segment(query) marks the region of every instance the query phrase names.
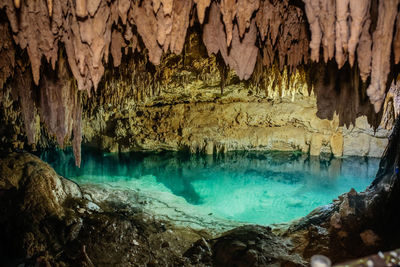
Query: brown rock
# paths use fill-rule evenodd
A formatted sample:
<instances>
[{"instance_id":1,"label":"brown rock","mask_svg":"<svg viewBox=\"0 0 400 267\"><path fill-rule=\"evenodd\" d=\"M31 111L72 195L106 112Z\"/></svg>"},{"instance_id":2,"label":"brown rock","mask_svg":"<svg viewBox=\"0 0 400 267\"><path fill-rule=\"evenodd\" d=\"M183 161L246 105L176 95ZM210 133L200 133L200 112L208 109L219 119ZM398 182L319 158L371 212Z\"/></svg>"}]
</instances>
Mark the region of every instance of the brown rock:
<instances>
[{"instance_id":1,"label":"brown rock","mask_svg":"<svg viewBox=\"0 0 400 267\"><path fill-rule=\"evenodd\" d=\"M371 229L368 229L361 233L360 232L360 236L363 242L366 246L376 246L378 242L379 241L380 241L379 235L378 237Z\"/></svg>"},{"instance_id":2,"label":"brown rock","mask_svg":"<svg viewBox=\"0 0 400 267\"><path fill-rule=\"evenodd\" d=\"M372 59L371 82L367 90L367 93L371 102L374 106L375 112L379 112L384 101L384 97L386 90L386 83L390 68L391 43L392 43L395 20L397 13L398 0L392 1L379 1L379 12L377 25L373 35Z\"/></svg>"},{"instance_id":3,"label":"brown rock","mask_svg":"<svg viewBox=\"0 0 400 267\"><path fill-rule=\"evenodd\" d=\"M233 21L236 15L237 10L236 5L236 0L222 0L220 3L220 13L221 11L223 21L225 25L226 39L226 46L230 46L232 40L233 34Z\"/></svg>"},{"instance_id":4,"label":"brown rock","mask_svg":"<svg viewBox=\"0 0 400 267\"><path fill-rule=\"evenodd\" d=\"M203 24L206 10L210 5L211 4L211 0L194 0L195 4L196 2L197 15L200 23Z\"/></svg>"}]
</instances>

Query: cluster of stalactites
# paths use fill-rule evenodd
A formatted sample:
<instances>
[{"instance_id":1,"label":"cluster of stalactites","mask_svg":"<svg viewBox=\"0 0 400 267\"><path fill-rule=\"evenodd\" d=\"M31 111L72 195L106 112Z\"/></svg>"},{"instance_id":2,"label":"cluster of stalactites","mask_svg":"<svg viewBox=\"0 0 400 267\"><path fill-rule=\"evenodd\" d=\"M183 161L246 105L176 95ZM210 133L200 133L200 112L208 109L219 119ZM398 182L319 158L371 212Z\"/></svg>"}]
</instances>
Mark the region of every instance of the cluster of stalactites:
<instances>
[{"instance_id":1,"label":"cluster of stalactites","mask_svg":"<svg viewBox=\"0 0 400 267\"><path fill-rule=\"evenodd\" d=\"M303 11L298 7L290 6L288 1L230 0L223 0L218 4L216 1L211 4L208 20L203 29L203 41L207 49L209 55L220 53L225 62L230 68L235 70L240 79L248 79L253 73L258 53L262 55L264 65L268 67L272 66L276 60L278 62L282 71L284 66L288 66L291 70L308 61L308 40L306 28L306 24L303 18ZM257 35L260 40L256 46Z\"/></svg>"},{"instance_id":2,"label":"cluster of stalactites","mask_svg":"<svg viewBox=\"0 0 400 267\"><path fill-rule=\"evenodd\" d=\"M224 0L220 1L202 0L144 0L140 1L122 0L107 1L103 0L88 1L84 0L41 0L37 1L5 0L0 3L0 8L4 8L11 25L15 42L23 49L27 49L31 64L34 82L39 85L41 60L43 56L55 68L60 43L64 44L70 68L80 90L86 90L90 93L91 88L96 89L104 72L103 64L108 62L110 52L115 66L120 65L122 54L121 49L128 53L129 48L140 50L138 36L148 51L149 60L155 65L159 65L163 52L169 51L178 55L182 52L188 27L197 21L204 26L204 42L210 54L220 52L226 64L236 71L240 79L248 79L253 72L258 52L262 53L265 65L270 66L277 58L282 66L287 65L294 68L306 60L308 52L308 42L302 9L288 5L288 0L281 1L259 0ZM257 35L263 40L256 46Z\"/></svg>"},{"instance_id":3,"label":"cluster of stalactites","mask_svg":"<svg viewBox=\"0 0 400 267\"><path fill-rule=\"evenodd\" d=\"M400 13L398 13L398 8L399 0L380 0L377 7L370 6L377 1L371 0L360 1L356 0L303 0L305 4L305 9L312 36L310 44L311 54L311 60L318 62L320 55L320 47L323 46L323 56L325 63L334 57L339 68L342 68L346 61L353 67L357 52L357 61L361 77L364 82L371 76L370 83L367 92L371 102L374 106L375 112L379 112L382 106L384 100L387 87L387 79L390 69L392 45L394 50L395 64L399 63L400 59ZM377 16L376 27L371 36L371 13L377 11ZM393 33L396 25L396 33L393 42Z\"/></svg>"},{"instance_id":4,"label":"cluster of stalactites","mask_svg":"<svg viewBox=\"0 0 400 267\"><path fill-rule=\"evenodd\" d=\"M160 64L163 53L170 52L181 55L185 43L187 29L197 23L202 27L202 38L208 54L219 54L227 66L235 70L240 79L249 79L254 71L258 57L264 66L271 66L277 63L282 71L286 65L291 73L299 65L308 62L308 57L315 61L319 61L321 45L323 49L323 57L325 61L335 58L340 69L348 59L350 65L357 64L361 78L365 81L370 77L370 85L367 91L370 100L375 106L375 111L379 111L385 95L388 74L390 70L390 59L393 46L395 64L400 62L400 20L397 7L400 0L303 0L305 4L305 15L302 8L294 5L287 0L108 0L2 0L0 4L0 9L4 10L10 23L13 39L16 44L27 51L30 61L34 84L41 86L41 94L51 94L40 85L42 59L45 58L55 71L60 52L58 47L64 47L68 62L69 69L76 80L78 89L90 91L97 88L111 54L113 66L119 66L124 52L147 49L149 61L156 65ZM79 123L74 126L64 120L57 122L57 127L51 127L54 118L50 117L50 121L45 120L49 129L54 129L53 135L59 136L61 130L77 128L74 132L80 133ZM59 100L56 105L49 105L49 114L57 111L51 109L71 103ZM76 113L80 111L79 103L65 109L77 109L73 113L76 120L80 118ZM306 27L310 28L312 36L310 43ZM379 1L378 10L371 6ZM376 23L376 29L371 29L372 22ZM53 90L65 92L54 86ZM0 46L0 52L8 50ZM375 17L370 14L377 13Z\"/></svg>"}]
</instances>

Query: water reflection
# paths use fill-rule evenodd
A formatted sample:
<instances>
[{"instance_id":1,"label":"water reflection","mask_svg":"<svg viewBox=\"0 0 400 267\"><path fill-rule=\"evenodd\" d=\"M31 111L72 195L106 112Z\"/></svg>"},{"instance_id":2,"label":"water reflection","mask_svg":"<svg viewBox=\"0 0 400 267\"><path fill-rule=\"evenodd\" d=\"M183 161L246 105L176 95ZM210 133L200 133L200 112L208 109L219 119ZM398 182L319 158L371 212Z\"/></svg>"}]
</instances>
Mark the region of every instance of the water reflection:
<instances>
[{"instance_id":1,"label":"water reflection","mask_svg":"<svg viewBox=\"0 0 400 267\"><path fill-rule=\"evenodd\" d=\"M81 168L76 168L72 150L51 150L44 152L41 156L44 160L50 163L60 175L73 179L78 182L105 183L115 183L137 179L151 175L156 181L170 190L173 194L185 198L188 203L196 205L204 205L220 215L237 220L264 224L274 222L286 221L306 214L317 206L328 203L340 194L346 192L352 187L359 191L365 189L375 175L378 167L379 159L374 158L350 157L341 159L335 158L321 161L319 157L310 157L301 153L285 152L230 152L220 156L202 155L193 155L181 152L139 153L105 154L100 151L84 147L82 154L82 161Z\"/></svg>"}]
</instances>

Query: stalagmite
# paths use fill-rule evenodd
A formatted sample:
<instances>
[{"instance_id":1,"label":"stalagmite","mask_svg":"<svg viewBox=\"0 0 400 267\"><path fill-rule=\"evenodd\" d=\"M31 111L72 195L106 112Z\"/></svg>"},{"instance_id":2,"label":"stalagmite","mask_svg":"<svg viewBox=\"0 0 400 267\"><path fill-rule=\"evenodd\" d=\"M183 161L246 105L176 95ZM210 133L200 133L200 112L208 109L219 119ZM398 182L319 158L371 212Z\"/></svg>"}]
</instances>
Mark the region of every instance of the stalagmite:
<instances>
[{"instance_id":1,"label":"stalagmite","mask_svg":"<svg viewBox=\"0 0 400 267\"><path fill-rule=\"evenodd\" d=\"M379 1L379 14L376 29L373 34L372 63L371 78L371 82L367 90L367 93L371 102L374 106L375 112L379 112L383 103L387 84L386 85L388 75L390 70L390 58L395 20L397 13L398 0L394 0L390 1Z\"/></svg>"}]
</instances>

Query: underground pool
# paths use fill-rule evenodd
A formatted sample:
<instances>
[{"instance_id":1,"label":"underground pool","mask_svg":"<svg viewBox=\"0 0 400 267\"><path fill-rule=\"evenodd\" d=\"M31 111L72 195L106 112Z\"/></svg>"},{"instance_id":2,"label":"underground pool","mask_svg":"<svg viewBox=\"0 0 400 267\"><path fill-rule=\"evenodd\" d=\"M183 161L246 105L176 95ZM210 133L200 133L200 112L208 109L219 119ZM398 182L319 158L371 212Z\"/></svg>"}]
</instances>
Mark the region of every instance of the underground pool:
<instances>
[{"instance_id":1,"label":"underground pool","mask_svg":"<svg viewBox=\"0 0 400 267\"><path fill-rule=\"evenodd\" d=\"M318 206L328 204L334 199L353 188L358 191L364 190L371 182L378 168L379 158L350 157L322 159L294 152L231 152L219 155L195 155L182 152L122 153L117 154L107 153L83 147L81 168L76 168L72 150L49 150L42 153L41 158L49 163L59 174L72 180L81 185L112 186L110 187L134 191L149 195L163 202L166 206L184 210L189 213L201 213L235 222L265 225L287 222L306 215Z\"/></svg>"}]
</instances>

